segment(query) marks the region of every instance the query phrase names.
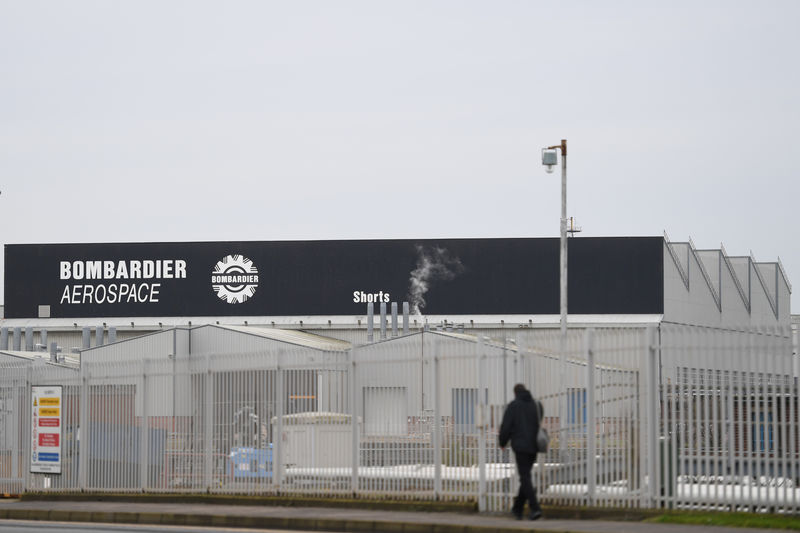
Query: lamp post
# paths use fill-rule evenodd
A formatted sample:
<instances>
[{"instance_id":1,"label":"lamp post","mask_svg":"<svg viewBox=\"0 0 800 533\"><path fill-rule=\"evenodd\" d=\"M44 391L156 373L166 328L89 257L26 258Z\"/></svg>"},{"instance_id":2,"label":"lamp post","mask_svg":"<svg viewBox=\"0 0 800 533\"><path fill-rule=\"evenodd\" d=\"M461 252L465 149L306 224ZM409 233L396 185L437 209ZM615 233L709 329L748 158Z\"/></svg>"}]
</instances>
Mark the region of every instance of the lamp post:
<instances>
[{"instance_id":1,"label":"lamp post","mask_svg":"<svg viewBox=\"0 0 800 533\"><path fill-rule=\"evenodd\" d=\"M561 208L560 231L560 331L561 335L560 344L560 351L563 357L566 349L568 301L567 284L567 274L568 270L567 263L567 140L562 140L560 145L551 146L542 150L542 163L546 168L546 172L553 173L553 168L557 163L557 150L561 150L562 175L561 184Z\"/></svg>"},{"instance_id":2,"label":"lamp post","mask_svg":"<svg viewBox=\"0 0 800 533\"><path fill-rule=\"evenodd\" d=\"M567 338L567 315L568 311L567 298L567 207L567 163L566 159L567 153L567 140L562 140L560 145L552 146L542 149L542 163L548 173L553 173L553 168L557 163L557 149L561 151L562 174L561 185L560 250L560 342L559 359L560 381L559 386L561 390L559 396L559 424L561 429L559 439L561 460L566 461L567 446L564 429L567 424L566 360Z\"/></svg>"}]
</instances>

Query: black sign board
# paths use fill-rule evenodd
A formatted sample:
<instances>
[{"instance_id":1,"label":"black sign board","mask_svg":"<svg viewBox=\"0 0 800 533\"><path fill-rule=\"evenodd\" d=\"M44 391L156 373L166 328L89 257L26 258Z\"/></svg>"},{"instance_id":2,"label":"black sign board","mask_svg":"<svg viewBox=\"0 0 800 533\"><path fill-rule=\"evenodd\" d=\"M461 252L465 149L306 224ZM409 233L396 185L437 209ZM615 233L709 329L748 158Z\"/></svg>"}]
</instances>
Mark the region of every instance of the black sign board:
<instances>
[{"instance_id":1,"label":"black sign board","mask_svg":"<svg viewBox=\"0 0 800 533\"><path fill-rule=\"evenodd\" d=\"M40 306L48 306L51 318L103 317L364 315L367 302L407 302L424 314L445 315L511 314L559 314L559 240L555 238L534 239L488 239L134 243L5 245L5 318L34 318L40 315ZM576 314L653 314L663 312L663 239L658 237L574 238L569 241L569 312Z\"/></svg>"}]
</instances>

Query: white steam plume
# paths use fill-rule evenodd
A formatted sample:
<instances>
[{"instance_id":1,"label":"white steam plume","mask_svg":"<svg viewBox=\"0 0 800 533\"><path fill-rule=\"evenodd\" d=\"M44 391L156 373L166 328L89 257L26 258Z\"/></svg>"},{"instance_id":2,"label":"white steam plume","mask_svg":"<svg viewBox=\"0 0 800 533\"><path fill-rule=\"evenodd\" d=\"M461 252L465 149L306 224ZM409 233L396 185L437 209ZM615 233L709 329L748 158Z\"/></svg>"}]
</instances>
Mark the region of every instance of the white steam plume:
<instances>
[{"instance_id":1,"label":"white steam plume","mask_svg":"<svg viewBox=\"0 0 800 533\"><path fill-rule=\"evenodd\" d=\"M450 281L463 271L464 267L458 257L452 256L445 248L437 247L424 247L418 244L416 247L418 255L416 267L410 274L409 301L411 315L421 315L421 311L426 305L425 295L435 281Z\"/></svg>"}]
</instances>

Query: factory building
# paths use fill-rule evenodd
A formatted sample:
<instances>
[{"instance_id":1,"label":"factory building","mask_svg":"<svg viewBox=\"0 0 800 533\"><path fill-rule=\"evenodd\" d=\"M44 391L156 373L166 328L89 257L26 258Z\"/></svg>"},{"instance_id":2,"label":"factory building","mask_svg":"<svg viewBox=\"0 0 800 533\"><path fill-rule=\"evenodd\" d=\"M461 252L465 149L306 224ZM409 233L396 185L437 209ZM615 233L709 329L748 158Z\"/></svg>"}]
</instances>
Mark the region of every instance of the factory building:
<instances>
[{"instance_id":1,"label":"factory building","mask_svg":"<svg viewBox=\"0 0 800 533\"><path fill-rule=\"evenodd\" d=\"M566 485L585 478L642 480L657 470L659 431L693 424L709 439L684 442L679 431L663 431L675 444L674 463L689 474L718 468L716 459L696 460L722 447L733 470L752 469L742 451L778 452L786 445L772 429L798 407L775 387L790 390L798 374L792 350L789 282L779 261L762 262L659 237L571 238L569 242L569 329L563 353L559 328L559 244L557 239L493 239L6 245L5 305L0 327L0 365L20 379L1 384L0 442L10 459L0 470L15 492L25 488L64 490L209 490L236 493L272 489L305 491L310 483L327 492L390 494L411 488L450 497L476 489L462 470L483 457L500 504L511 472L494 435L514 382L525 382L545 405L545 424L555 437L547 464L563 466L551 475ZM62 476L21 477L27 449L25 386L53 383L49 367L58 366L65 407ZM597 452L604 457L590 473L579 459ZM84 462L76 461L78 421L82 421ZM353 476L352 466L374 468ZM723 415L730 421L721 440ZM774 462L772 474L787 466Z\"/></svg>"},{"instance_id":2,"label":"factory building","mask_svg":"<svg viewBox=\"0 0 800 533\"><path fill-rule=\"evenodd\" d=\"M478 239L83 244L6 245L4 318L0 319L0 349L46 350L55 343L64 354L177 326L186 327L208 324L297 329L360 344L370 341L370 325L374 326L373 340L402 329L404 315L408 331L442 327L501 338L525 335L526 331L557 328L559 319L558 239ZM680 324L723 331L740 330L786 331L791 327L790 306L791 287L779 261L761 262L750 256L730 256L724 249L700 250L691 242L671 242L665 237L601 237L569 239L569 327L599 327ZM375 314L373 322L367 312L370 303Z\"/></svg>"}]
</instances>

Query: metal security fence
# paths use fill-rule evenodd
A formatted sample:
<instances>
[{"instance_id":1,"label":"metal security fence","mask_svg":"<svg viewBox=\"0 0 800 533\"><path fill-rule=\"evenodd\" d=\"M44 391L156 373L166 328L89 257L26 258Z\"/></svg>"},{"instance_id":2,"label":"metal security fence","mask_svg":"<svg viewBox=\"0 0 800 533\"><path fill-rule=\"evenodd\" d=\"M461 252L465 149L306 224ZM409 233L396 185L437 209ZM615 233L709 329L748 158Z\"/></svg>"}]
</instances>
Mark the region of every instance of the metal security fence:
<instances>
[{"instance_id":1,"label":"metal security fence","mask_svg":"<svg viewBox=\"0 0 800 533\"><path fill-rule=\"evenodd\" d=\"M658 438L657 459L652 466L653 488L650 495L656 506L724 510L765 510L775 512L797 512L800 501L799 481L800 451L798 439L798 383L790 335L777 331L745 332L694 331L684 326L665 327L666 340L660 354L669 356L671 365L662 365L661 385L656 400L660 424Z\"/></svg>"},{"instance_id":2,"label":"metal security fence","mask_svg":"<svg viewBox=\"0 0 800 533\"><path fill-rule=\"evenodd\" d=\"M797 384L790 336L780 331L728 331L664 324L657 328L570 329L564 354L557 351L559 332L533 329L510 339L495 340L450 332L419 332L341 351L315 350L287 344L255 352L157 356L158 351L120 353L112 360L85 360L81 366L36 361L0 361L0 492L61 491L335 495L476 501L482 511L506 511L519 485L511 451L498 448L497 432L514 383L524 382L545 407L544 424L552 437L550 451L539 455L534 474L541 500L549 504L796 512L800 506ZM61 474L31 473L31 386L62 385Z\"/></svg>"}]
</instances>

